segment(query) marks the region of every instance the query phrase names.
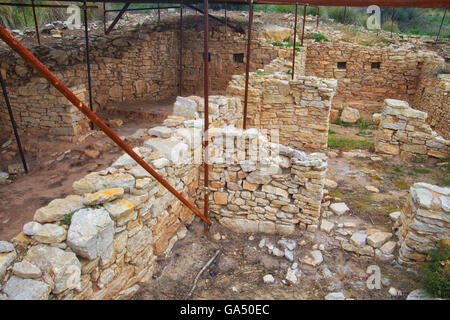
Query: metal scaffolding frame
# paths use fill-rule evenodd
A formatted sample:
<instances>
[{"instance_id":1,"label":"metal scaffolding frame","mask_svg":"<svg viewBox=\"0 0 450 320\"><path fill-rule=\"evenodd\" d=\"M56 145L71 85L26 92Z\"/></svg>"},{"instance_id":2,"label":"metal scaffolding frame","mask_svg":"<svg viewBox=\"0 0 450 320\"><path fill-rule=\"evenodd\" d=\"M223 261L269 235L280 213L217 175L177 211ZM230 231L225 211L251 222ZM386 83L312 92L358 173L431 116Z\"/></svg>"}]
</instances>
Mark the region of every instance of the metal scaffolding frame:
<instances>
[{"instance_id":1,"label":"metal scaffolding frame","mask_svg":"<svg viewBox=\"0 0 450 320\"><path fill-rule=\"evenodd\" d=\"M413 3L408 0L357 0L353 1L339 0L310 0L306 3L293 0L178 0L171 1L165 0L139 0L129 1L119 10L106 10L105 2L115 3L124 2L119 0L94 0L88 2L99 2L103 3L104 30L106 35L110 33L126 11L151 10L158 10L158 24L160 20L160 3L173 4L178 4L178 6L164 8L180 8L179 33L180 48L179 67L179 94L182 95L183 49L183 5L203 14L204 26L204 52L203 56L204 80L204 103L205 107L204 128L204 150L207 150L208 142L207 132L209 128L209 65L208 61L209 51L209 33L208 20L213 19L225 25L225 32L227 27L234 28L228 24L225 6L225 21L209 14L209 3L218 3L249 4L249 18L247 38L246 71L243 114L243 129L247 128L248 85L251 56L251 36L253 20L253 4L272 4L295 5L294 43L292 61L292 79L294 76L296 45L298 4L304 5L301 44L303 45L307 6L317 6L317 18L316 25L318 29L319 17L319 6L340 6L361 7L375 4L381 7L400 8L404 7L423 8L448 8L448 0L425 0ZM91 129L94 124L138 163L169 191L174 195L205 223L205 234L211 224L209 218L209 170L206 151L203 157L204 181L204 207L203 214L191 203L179 193L138 155L112 130L92 111L92 94L90 68L88 31L87 20L87 9L98 7L86 5L86 1L82 0L85 20L86 57L89 97L89 108L77 97L53 74L0 24L0 38L12 49L17 53L36 71L61 93L91 121ZM54 8L67 8L67 5L36 4L31 0L31 4L17 3L0 3L0 5L32 7L38 42L40 46L39 32L35 7ZM28 170L26 164L6 90L6 86L3 78L0 73L1 85L10 116L22 160L26 171ZM107 12L119 12L110 26L106 29L106 16ZM134 3L158 4L157 8L128 8ZM203 2L203 10L193 6ZM59 0L59 2L74 2L70 0ZM445 17L445 13L441 24L441 28ZM440 28L436 40L439 38Z\"/></svg>"}]
</instances>

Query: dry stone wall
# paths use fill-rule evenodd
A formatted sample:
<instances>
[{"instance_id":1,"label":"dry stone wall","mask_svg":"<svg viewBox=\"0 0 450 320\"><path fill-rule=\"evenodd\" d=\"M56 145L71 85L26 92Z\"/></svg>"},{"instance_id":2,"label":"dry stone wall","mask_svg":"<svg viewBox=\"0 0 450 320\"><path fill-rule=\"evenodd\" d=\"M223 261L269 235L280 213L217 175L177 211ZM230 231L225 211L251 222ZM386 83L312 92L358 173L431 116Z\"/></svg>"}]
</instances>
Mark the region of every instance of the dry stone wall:
<instances>
[{"instance_id":1,"label":"dry stone wall","mask_svg":"<svg viewBox=\"0 0 450 320\"><path fill-rule=\"evenodd\" d=\"M56 199L36 211L33 221L24 225L23 230L11 243L5 241L0 252L0 287L6 299L119 299L126 298L138 291L139 283L145 282L152 276L158 256L163 256L169 252L176 241L184 237L187 231L184 225L192 222L195 215L125 153L109 167L98 172L93 172L73 183L74 194L62 199ZM194 137L202 130L194 128L175 129L171 138L149 137L156 133L141 128L134 136L145 140L142 146L133 149L145 160L179 192L191 202L198 197L199 167L192 161Z\"/></svg>"},{"instance_id":2,"label":"dry stone wall","mask_svg":"<svg viewBox=\"0 0 450 320\"><path fill-rule=\"evenodd\" d=\"M423 66L420 74L416 92L411 102L411 106L415 109L427 112L428 114L427 122L434 130L447 139L450 139L450 75L446 74L440 74L443 64L434 60L426 60Z\"/></svg>"},{"instance_id":3,"label":"dry stone wall","mask_svg":"<svg viewBox=\"0 0 450 320\"><path fill-rule=\"evenodd\" d=\"M276 59L262 70L250 74L248 100L248 126L263 129L276 129L280 131L280 143L301 150L320 150L327 147L329 123L329 117L332 101L337 85L337 81L333 79L325 79L313 77L302 76L300 67L295 79L286 71L290 70L290 61ZM245 81L245 75L233 76L227 90L227 94L241 99L241 104L244 99Z\"/></svg>"},{"instance_id":4,"label":"dry stone wall","mask_svg":"<svg viewBox=\"0 0 450 320\"><path fill-rule=\"evenodd\" d=\"M398 262L404 265L413 265L425 261L427 252L435 247L440 241L448 239L450 235L450 188L445 188L425 183L415 183L410 189L410 195L404 207L400 216L400 221L401 225L398 232L400 243Z\"/></svg>"},{"instance_id":5,"label":"dry stone wall","mask_svg":"<svg viewBox=\"0 0 450 320\"><path fill-rule=\"evenodd\" d=\"M312 154L308 155L295 149L271 142L256 129L249 129L244 131L229 127L212 130L210 133L212 140L210 145L212 169L210 175L210 211L215 214L220 223L236 232L255 233L259 232L273 234L292 234L297 226L301 229L315 230L318 226L325 174L327 169L326 157L322 154ZM227 146L226 152L221 152L223 144Z\"/></svg>"},{"instance_id":6,"label":"dry stone wall","mask_svg":"<svg viewBox=\"0 0 450 320\"><path fill-rule=\"evenodd\" d=\"M407 102L393 99L386 99L383 108L375 141L375 151L382 153L394 155L399 155L404 159L411 159L412 157L427 156L431 156L439 158L447 158L450 154L450 141L445 139L432 130L430 126L426 123L427 113L411 108Z\"/></svg>"},{"instance_id":7,"label":"dry stone wall","mask_svg":"<svg viewBox=\"0 0 450 320\"><path fill-rule=\"evenodd\" d=\"M178 87L178 49L177 30L161 30L156 33L154 28L142 28L117 35L95 36L91 38L91 72L94 110L105 109L113 109L119 104L127 101L164 99L175 95ZM10 50L1 51L1 70L6 80L7 88L18 127L28 130L30 128L37 132L53 134L66 138L68 129L61 133L56 129L51 132L49 127L56 128L65 124L66 118L58 118L60 108L70 105L59 92L49 86L45 80L38 75ZM51 48L46 46L31 48L32 53L40 60L68 86L87 88L87 78L84 47L84 40L78 39L69 45L56 45ZM0 130L9 132L11 127L4 100L0 99ZM79 124L74 121L71 137L76 138ZM84 102L88 102L88 95L83 91L83 96L79 96Z\"/></svg>"},{"instance_id":8,"label":"dry stone wall","mask_svg":"<svg viewBox=\"0 0 450 320\"><path fill-rule=\"evenodd\" d=\"M306 60L306 75L313 75L319 77L338 79L338 86L336 96L336 102L342 102L361 101L357 104L352 104L352 106L365 109L370 108L370 104L377 103L379 107L386 98L391 98L409 101L416 93L418 77L423 63L426 59L442 60L434 52L418 51L418 52L405 48L381 47L371 47L341 41L337 42L316 42L308 45ZM375 109L370 111L376 111L376 104Z\"/></svg>"}]
</instances>

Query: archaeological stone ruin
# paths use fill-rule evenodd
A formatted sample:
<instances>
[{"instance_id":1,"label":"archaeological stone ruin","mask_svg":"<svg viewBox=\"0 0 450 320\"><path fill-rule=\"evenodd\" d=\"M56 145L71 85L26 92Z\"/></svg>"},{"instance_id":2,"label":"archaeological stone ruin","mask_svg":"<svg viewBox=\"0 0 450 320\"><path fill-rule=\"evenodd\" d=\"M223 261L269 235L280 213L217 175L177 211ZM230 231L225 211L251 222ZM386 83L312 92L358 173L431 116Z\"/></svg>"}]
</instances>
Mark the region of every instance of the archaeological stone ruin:
<instances>
[{"instance_id":1,"label":"archaeological stone ruin","mask_svg":"<svg viewBox=\"0 0 450 320\"><path fill-rule=\"evenodd\" d=\"M417 280L430 252L450 243L450 189L448 180L450 152L450 84L448 43L397 35L383 45L367 45L335 38L337 27L305 14L306 34L293 30L294 14L277 15L278 23L264 20L266 13L255 13L256 22L249 41L247 11L230 11L229 25L223 25L224 12L212 12L219 18L209 19L208 50L205 54L204 13L185 10L180 31L179 14L175 9L162 16L127 14L111 33L104 35L103 27L91 24L89 64L82 29L75 33L55 28L36 45L31 36L18 36L19 41L59 80L55 85L8 41L8 30L1 26L0 69L9 100L0 99L0 192L18 194L20 188L39 200L22 200L27 209L21 220L7 219L6 213L11 205L2 201L0 235L8 229L14 235L0 238L0 300L108 300L161 298L162 286L178 282L175 298L214 299L221 297L204 295L207 290L230 291L223 298L252 299L242 292L254 292L256 299L432 299ZM369 265L382 269L381 289L368 290ZM178 259L201 259L197 256L185 257L195 245L208 255L197 266ZM15 127L19 128L28 168L22 165ZM298 293L281 296L260 294L287 287ZM185 265L188 271L179 278L165 279L179 265ZM215 271L198 273L218 249L222 251L205 266ZM325 33L329 39L317 41L311 35ZM239 275L241 283L227 282L230 275ZM42 140L59 146L48 150ZM216 276L227 285L211 284ZM351 296L349 286L361 296ZM63 33L64 42L53 35ZM258 287L252 291L242 283ZM323 291L313 289L318 282ZM77 104L66 93L74 94ZM248 280L247 274L258 277Z\"/></svg>"}]
</instances>

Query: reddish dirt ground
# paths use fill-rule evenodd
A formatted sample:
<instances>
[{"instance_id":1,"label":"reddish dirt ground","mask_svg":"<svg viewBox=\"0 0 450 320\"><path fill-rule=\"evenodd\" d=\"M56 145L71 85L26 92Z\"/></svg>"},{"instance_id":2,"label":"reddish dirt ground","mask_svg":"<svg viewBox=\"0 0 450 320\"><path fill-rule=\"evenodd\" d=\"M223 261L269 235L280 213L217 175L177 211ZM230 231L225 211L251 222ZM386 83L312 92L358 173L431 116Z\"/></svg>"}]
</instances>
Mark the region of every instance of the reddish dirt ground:
<instances>
[{"instance_id":1,"label":"reddish dirt ground","mask_svg":"<svg viewBox=\"0 0 450 320\"><path fill-rule=\"evenodd\" d=\"M45 137L35 137L24 135L20 137L24 146L29 173L24 173L10 176L12 183L7 185L0 185L0 240L10 240L20 232L25 223L31 221L37 209L48 204L51 200L64 197L72 193L72 183L92 171L100 170L109 166L118 158L123 151L100 131L95 131L82 142L75 144L49 139ZM114 129L121 137L130 135L140 128L150 128L161 122L164 119L154 119L142 121L132 120L125 120L123 116L124 124L120 128ZM7 171L8 164L20 163L19 153L10 160L0 159L0 171ZM101 151L97 158L91 158L83 152L87 149ZM119 119L119 116L110 116L110 119ZM10 147L15 148L15 139ZM6 141L0 141L0 146ZM99 118L107 119L104 115ZM54 160L51 164L47 162Z\"/></svg>"}]
</instances>

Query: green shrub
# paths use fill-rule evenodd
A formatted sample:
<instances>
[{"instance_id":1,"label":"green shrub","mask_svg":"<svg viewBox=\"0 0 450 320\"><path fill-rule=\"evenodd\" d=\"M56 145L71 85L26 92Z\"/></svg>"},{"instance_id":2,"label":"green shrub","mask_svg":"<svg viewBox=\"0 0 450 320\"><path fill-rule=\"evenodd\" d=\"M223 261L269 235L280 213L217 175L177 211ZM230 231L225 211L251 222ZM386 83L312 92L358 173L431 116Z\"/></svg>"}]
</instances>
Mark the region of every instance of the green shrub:
<instances>
[{"instance_id":1,"label":"green shrub","mask_svg":"<svg viewBox=\"0 0 450 320\"><path fill-rule=\"evenodd\" d=\"M387 21L389 22L385 22L382 26L382 30L390 32L391 31L391 27L392 25L392 29L393 33L400 33L400 30L398 26L395 22Z\"/></svg>"},{"instance_id":2,"label":"green shrub","mask_svg":"<svg viewBox=\"0 0 450 320\"><path fill-rule=\"evenodd\" d=\"M329 41L328 38L327 38L323 35L319 33L316 33L309 35L305 38L308 39L313 39L317 42L321 41L325 41L327 42Z\"/></svg>"},{"instance_id":3,"label":"green shrub","mask_svg":"<svg viewBox=\"0 0 450 320\"><path fill-rule=\"evenodd\" d=\"M360 14L357 9L349 7L346 8L342 7L328 7L327 9L327 13L328 17L334 19L334 20L343 24L357 24L361 21L360 16Z\"/></svg>"},{"instance_id":4,"label":"green shrub","mask_svg":"<svg viewBox=\"0 0 450 320\"><path fill-rule=\"evenodd\" d=\"M450 298L450 246L442 243L437 249L430 250L427 260L421 268L422 274L421 278L424 288L427 292L435 297L439 297L445 299Z\"/></svg>"}]
</instances>

